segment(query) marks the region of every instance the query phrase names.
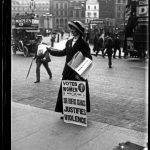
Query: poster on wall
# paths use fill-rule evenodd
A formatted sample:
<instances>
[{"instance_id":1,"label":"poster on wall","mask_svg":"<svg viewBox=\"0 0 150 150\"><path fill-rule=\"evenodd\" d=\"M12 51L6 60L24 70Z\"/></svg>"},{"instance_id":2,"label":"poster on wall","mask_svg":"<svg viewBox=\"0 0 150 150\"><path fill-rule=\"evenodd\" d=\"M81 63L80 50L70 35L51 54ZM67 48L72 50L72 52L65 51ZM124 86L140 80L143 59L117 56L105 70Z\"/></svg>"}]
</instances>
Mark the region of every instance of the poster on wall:
<instances>
[{"instance_id":1,"label":"poster on wall","mask_svg":"<svg viewBox=\"0 0 150 150\"><path fill-rule=\"evenodd\" d=\"M86 102L86 85L84 81L78 81L62 80L62 90L63 102L63 106L64 122L66 123L70 123L87 127L87 119Z\"/></svg>"}]
</instances>

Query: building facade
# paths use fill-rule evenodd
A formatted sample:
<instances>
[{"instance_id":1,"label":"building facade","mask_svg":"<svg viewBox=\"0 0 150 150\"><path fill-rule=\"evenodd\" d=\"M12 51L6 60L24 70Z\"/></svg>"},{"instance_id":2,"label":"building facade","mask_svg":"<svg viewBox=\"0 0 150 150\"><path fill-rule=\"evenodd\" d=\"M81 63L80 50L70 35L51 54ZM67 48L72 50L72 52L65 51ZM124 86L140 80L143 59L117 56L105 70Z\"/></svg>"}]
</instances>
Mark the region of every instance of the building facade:
<instances>
[{"instance_id":1,"label":"building facade","mask_svg":"<svg viewBox=\"0 0 150 150\"><path fill-rule=\"evenodd\" d=\"M85 23L85 12L86 4L85 0L79 0L81 1L77 0L79 1L70 0L69 2L69 6L68 11L69 11L68 18L69 21L77 20L83 22L81 23Z\"/></svg>"},{"instance_id":2,"label":"building facade","mask_svg":"<svg viewBox=\"0 0 150 150\"><path fill-rule=\"evenodd\" d=\"M39 24L39 28L52 28L51 17L51 15L48 15L50 7L50 0L41 0L43 1L39 0L12 0L11 3L11 8L12 25L14 24L14 20L13 20L15 15L17 14L34 13L36 14L40 21ZM49 25L48 27L48 23L49 21Z\"/></svg>"},{"instance_id":3,"label":"building facade","mask_svg":"<svg viewBox=\"0 0 150 150\"><path fill-rule=\"evenodd\" d=\"M53 19L53 29L58 30L67 30L68 22L68 12L69 0L53 0L52 2L51 0L50 13L52 13Z\"/></svg>"},{"instance_id":4,"label":"building facade","mask_svg":"<svg viewBox=\"0 0 150 150\"><path fill-rule=\"evenodd\" d=\"M115 9L115 13L116 27L123 28L124 28L125 22L125 8L127 4L127 0L115 0L115 7L116 5Z\"/></svg>"},{"instance_id":5,"label":"building facade","mask_svg":"<svg viewBox=\"0 0 150 150\"><path fill-rule=\"evenodd\" d=\"M109 18L114 19L115 17L115 0L98 0L99 2L99 18L102 19Z\"/></svg>"},{"instance_id":6,"label":"building facade","mask_svg":"<svg viewBox=\"0 0 150 150\"><path fill-rule=\"evenodd\" d=\"M91 20L95 20L99 19L99 4L97 0L87 0L86 3L85 19L85 21L86 24L90 23Z\"/></svg>"}]
</instances>

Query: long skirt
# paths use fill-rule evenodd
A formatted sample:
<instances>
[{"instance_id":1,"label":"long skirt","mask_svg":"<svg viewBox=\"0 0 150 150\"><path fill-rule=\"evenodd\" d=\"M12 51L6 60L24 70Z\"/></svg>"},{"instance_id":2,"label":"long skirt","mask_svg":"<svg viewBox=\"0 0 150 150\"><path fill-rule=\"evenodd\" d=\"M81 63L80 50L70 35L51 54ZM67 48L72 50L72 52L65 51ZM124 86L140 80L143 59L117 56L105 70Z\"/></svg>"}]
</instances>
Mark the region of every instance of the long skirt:
<instances>
[{"instance_id":1,"label":"long skirt","mask_svg":"<svg viewBox=\"0 0 150 150\"><path fill-rule=\"evenodd\" d=\"M62 90L62 82L61 82L59 90L56 104L55 111L56 112L64 113L63 112L63 105ZM86 85L86 103L87 105L86 104L87 112L90 112L90 97L89 88L88 81L83 79L79 81L81 81L85 81ZM71 75L66 77L64 76L63 75L62 80L70 80L77 81L79 80L75 79L75 77L76 73L73 71L72 70L73 74Z\"/></svg>"}]
</instances>

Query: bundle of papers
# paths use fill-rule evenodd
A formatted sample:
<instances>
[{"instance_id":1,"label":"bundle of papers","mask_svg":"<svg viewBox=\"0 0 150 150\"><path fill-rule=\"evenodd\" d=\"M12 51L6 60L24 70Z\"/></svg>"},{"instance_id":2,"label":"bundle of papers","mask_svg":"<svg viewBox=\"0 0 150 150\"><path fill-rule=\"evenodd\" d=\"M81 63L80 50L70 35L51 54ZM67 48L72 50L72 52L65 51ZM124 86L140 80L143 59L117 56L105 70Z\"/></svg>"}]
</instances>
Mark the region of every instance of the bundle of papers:
<instances>
[{"instance_id":1,"label":"bundle of papers","mask_svg":"<svg viewBox=\"0 0 150 150\"><path fill-rule=\"evenodd\" d=\"M85 79L87 79L89 74L89 72L91 69L93 65L92 62L92 60L86 57L85 58L81 52L77 52L72 59L68 64L70 67L82 77Z\"/></svg>"},{"instance_id":2,"label":"bundle of papers","mask_svg":"<svg viewBox=\"0 0 150 150\"><path fill-rule=\"evenodd\" d=\"M48 47L49 49L49 46L45 44L40 44L38 47L37 54L38 56L44 54L47 50Z\"/></svg>"}]
</instances>

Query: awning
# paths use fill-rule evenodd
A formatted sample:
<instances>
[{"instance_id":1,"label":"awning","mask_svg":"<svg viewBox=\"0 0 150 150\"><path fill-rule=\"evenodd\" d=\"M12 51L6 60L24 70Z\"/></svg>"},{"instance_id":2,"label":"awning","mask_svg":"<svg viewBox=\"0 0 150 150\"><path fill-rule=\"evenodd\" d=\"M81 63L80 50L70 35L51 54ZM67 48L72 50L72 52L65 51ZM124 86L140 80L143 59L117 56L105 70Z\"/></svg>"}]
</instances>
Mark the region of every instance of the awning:
<instances>
[{"instance_id":1,"label":"awning","mask_svg":"<svg viewBox=\"0 0 150 150\"><path fill-rule=\"evenodd\" d=\"M36 32L36 33L41 31L39 30L26 30L26 32Z\"/></svg>"},{"instance_id":2,"label":"awning","mask_svg":"<svg viewBox=\"0 0 150 150\"><path fill-rule=\"evenodd\" d=\"M19 29L32 30L38 30L38 28L32 27L15 27L15 29Z\"/></svg>"}]
</instances>

